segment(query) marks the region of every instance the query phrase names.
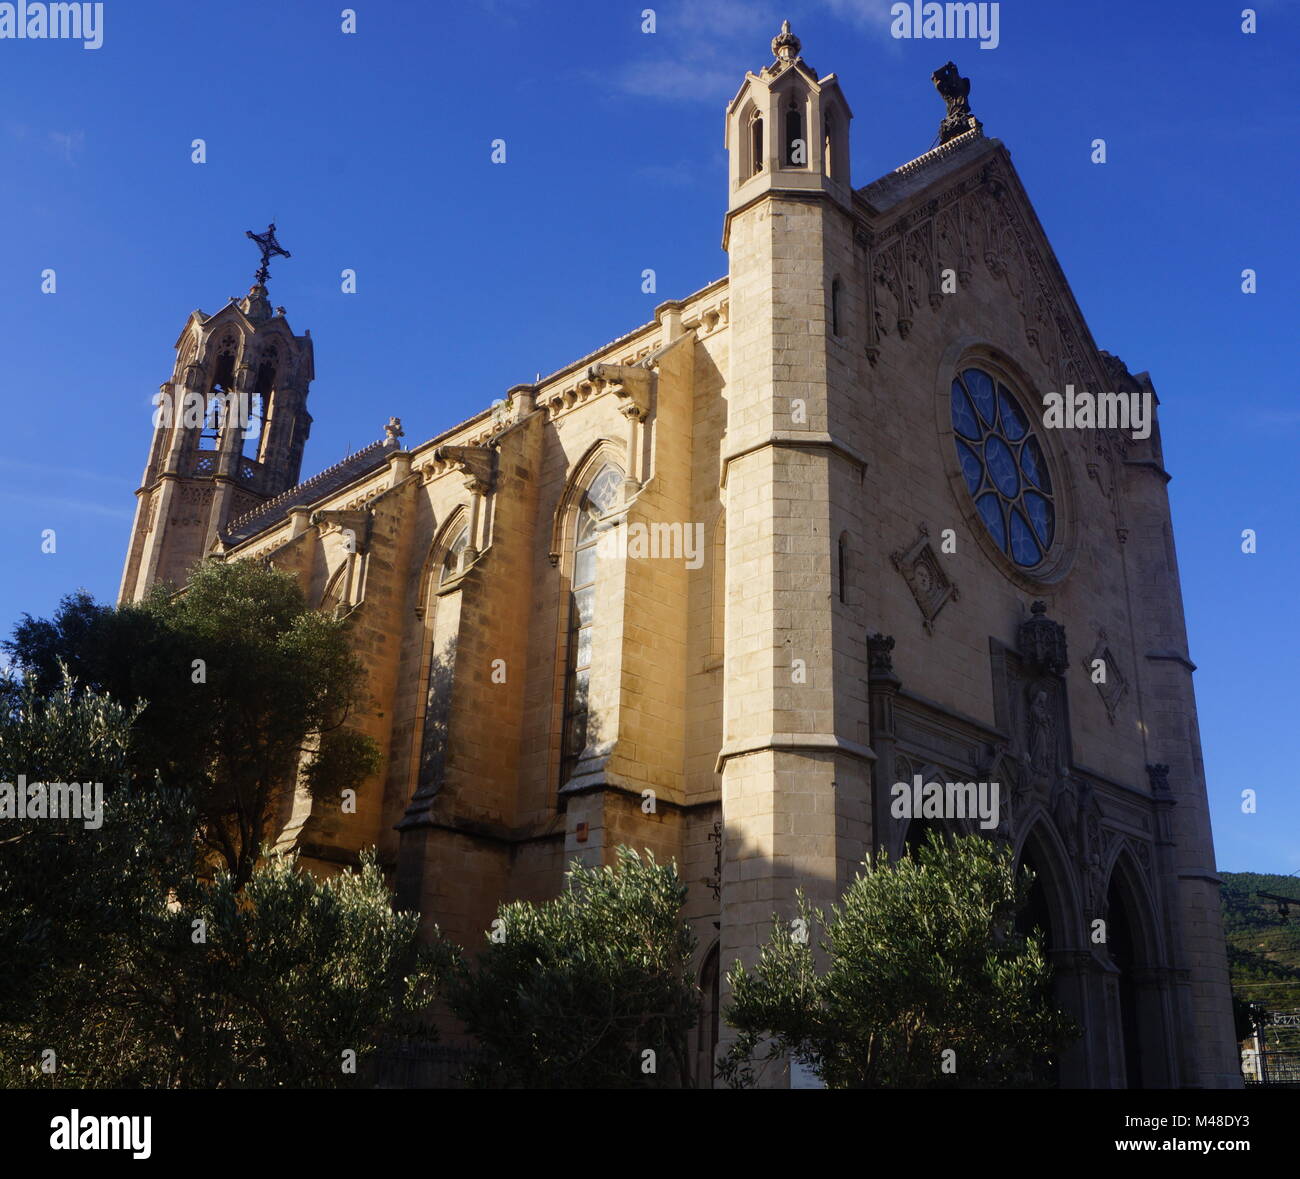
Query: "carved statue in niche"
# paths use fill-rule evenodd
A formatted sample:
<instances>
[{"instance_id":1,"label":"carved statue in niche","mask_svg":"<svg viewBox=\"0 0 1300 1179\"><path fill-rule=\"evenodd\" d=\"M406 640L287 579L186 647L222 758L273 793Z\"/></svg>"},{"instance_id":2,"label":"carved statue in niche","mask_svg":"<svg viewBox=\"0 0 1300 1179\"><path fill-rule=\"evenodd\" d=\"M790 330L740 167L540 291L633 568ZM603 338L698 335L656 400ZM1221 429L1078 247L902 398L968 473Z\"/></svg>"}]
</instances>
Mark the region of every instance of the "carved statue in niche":
<instances>
[{"instance_id":1,"label":"carved statue in niche","mask_svg":"<svg viewBox=\"0 0 1300 1179\"><path fill-rule=\"evenodd\" d=\"M967 247L962 229L960 206L959 202L953 202L940 216L937 228L938 243L941 256L941 268L948 266L956 270L960 286L964 287L968 285L970 280L970 268Z\"/></svg>"},{"instance_id":2,"label":"carved statue in niche","mask_svg":"<svg viewBox=\"0 0 1300 1179\"><path fill-rule=\"evenodd\" d=\"M1004 211L1005 206L1000 204L994 210L990 219L993 226L993 249L998 261L997 277L1003 279L1023 314L1028 287L1026 278L1027 267L1013 229L1008 225L1002 224L1002 220L1008 216Z\"/></svg>"},{"instance_id":3,"label":"carved statue in niche","mask_svg":"<svg viewBox=\"0 0 1300 1179\"><path fill-rule=\"evenodd\" d=\"M896 271L890 256L883 252L876 256L874 270L876 328L880 337L890 334L891 329L896 327L902 314L901 288Z\"/></svg>"},{"instance_id":4,"label":"carved statue in niche","mask_svg":"<svg viewBox=\"0 0 1300 1179\"><path fill-rule=\"evenodd\" d=\"M1029 693L1027 753L1030 771L1037 778L1050 778L1055 769L1055 719L1048 691L1043 686L1031 686Z\"/></svg>"},{"instance_id":5,"label":"carved statue in niche","mask_svg":"<svg viewBox=\"0 0 1300 1179\"><path fill-rule=\"evenodd\" d=\"M919 281L924 283L926 296L931 308L936 310L942 301L942 296L935 285L938 277L933 261L929 237L931 224L927 222L907 235L906 254L908 265L908 280L909 302L919 306L922 292L916 288Z\"/></svg>"},{"instance_id":6,"label":"carved statue in niche","mask_svg":"<svg viewBox=\"0 0 1300 1179\"><path fill-rule=\"evenodd\" d=\"M1080 851L1084 864L1084 897L1094 916L1104 916L1106 907L1106 883L1103 867L1103 839L1101 825L1101 808L1092 785L1085 780L1081 783L1079 802L1080 824Z\"/></svg>"},{"instance_id":7,"label":"carved statue in niche","mask_svg":"<svg viewBox=\"0 0 1300 1179\"><path fill-rule=\"evenodd\" d=\"M1075 778L1067 773L1059 779L1053 804L1053 814L1057 828L1067 847L1073 851L1076 847L1079 833L1079 798Z\"/></svg>"},{"instance_id":8,"label":"carved statue in niche","mask_svg":"<svg viewBox=\"0 0 1300 1179\"><path fill-rule=\"evenodd\" d=\"M1017 828L1016 823L1022 801L1022 783L1014 767L1005 756L1006 748L1000 745L994 748L993 755L987 764L981 767L981 777L987 780L998 780L1002 787L1002 804L999 809L999 821L993 833L995 839L1013 842Z\"/></svg>"},{"instance_id":9,"label":"carved statue in niche","mask_svg":"<svg viewBox=\"0 0 1300 1179\"><path fill-rule=\"evenodd\" d=\"M1019 830L1020 821L1028 805L1024 777L1004 746L1001 749L999 780L1003 783L1004 794L1010 804L1003 807L1003 822L1009 839Z\"/></svg>"}]
</instances>

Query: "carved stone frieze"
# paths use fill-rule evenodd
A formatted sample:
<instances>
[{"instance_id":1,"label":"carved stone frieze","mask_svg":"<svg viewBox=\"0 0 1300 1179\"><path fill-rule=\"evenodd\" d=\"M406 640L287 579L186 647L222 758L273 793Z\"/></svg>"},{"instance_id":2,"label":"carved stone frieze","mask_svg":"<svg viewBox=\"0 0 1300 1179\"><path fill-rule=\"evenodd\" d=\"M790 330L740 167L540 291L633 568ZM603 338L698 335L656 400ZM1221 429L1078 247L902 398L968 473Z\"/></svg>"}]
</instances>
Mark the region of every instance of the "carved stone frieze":
<instances>
[{"instance_id":1,"label":"carved stone frieze","mask_svg":"<svg viewBox=\"0 0 1300 1179\"><path fill-rule=\"evenodd\" d=\"M309 523L320 528L322 537L337 533L341 534L346 552L366 552L370 531L370 512L359 509L345 509L343 510L319 510L311 514Z\"/></svg>"},{"instance_id":2,"label":"carved stone frieze","mask_svg":"<svg viewBox=\"0 0 1300 1179\"><path fill-rule=\"evenodd\" d=\"M644 419L649 413L654 374L651 370L641 365L624 365L599 363L588 367L587 378L599 389L607 388L627 404L622 407L623 413Z\"/></svg>"},{"instance_id":3,"label":"carved stone frieze","mask_svg":"<svg viewBox=\"0 0 1300 1179\"><path fill-rule=\"evenodd\" d=\"M981 258L991 276L1005 282L1020 309L1026 342L1048 371L1079 388L1109 389L1107 366L1068 307L1048 247L1017 197L1000 160L991 160L978 174L959 182L920 206L902 214L881 232L859 231L859 243L868 248L868 326L866 353L873 364L878 358L882 340L895 332L905 339L919 306L940 307L939 276L943 269L956 269L960 288L969 283L974 259Z\"/></svg>"},{"instance_id":4,"label":"carved stone frieze","mask_svg":"<svg viewBox=\"0 0 1300 1179\"><path fill-rule=\"evenodd\" d=\"M496 469L496 452L481 446L464 446L444 445L435 448L431 457L434 461L448 464L451 468L462 471L472 482L477 484L483 489L490 489L494 484Z\"/></svg>"},{"instance_id":5,"label":"carved stone frieze","mask_svg":"<svg viewBox=\"0 0 1300 1179\"><path fill-rule=\"evenodd\" d=\"M188 506L207 506L211 504L213 497L214 489L212 485L184 485L179 488L177 496L178 503Z\"/></svg>"},{"instance_id":6,"label":"carved stone frieze","mask_svg":"<svg viewBox=\"0 0 1300 1179\"><path fill-rule=\"evenodd\" d=\"M921 523L918 538L908 549L891 553L891 561L903 577L912 593L922 614L924 629L933 634L934 620L947 602L959 598L958 589L947 574L930 543L927 524Z\"/></svg>"}]
</instances>

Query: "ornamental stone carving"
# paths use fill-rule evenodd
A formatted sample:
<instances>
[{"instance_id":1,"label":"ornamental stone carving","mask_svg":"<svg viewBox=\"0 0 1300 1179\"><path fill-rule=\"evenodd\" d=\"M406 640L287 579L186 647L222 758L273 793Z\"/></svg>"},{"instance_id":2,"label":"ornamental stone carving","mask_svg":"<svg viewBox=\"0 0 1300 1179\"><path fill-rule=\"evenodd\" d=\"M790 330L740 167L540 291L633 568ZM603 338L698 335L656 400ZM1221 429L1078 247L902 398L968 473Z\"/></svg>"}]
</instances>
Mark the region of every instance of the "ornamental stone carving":
<instances>
[{"instance_id":1,"label":"ornamental stone carving","mask_svg":"<svg viewBox=\"0 0 1300 1179\"><path fill-rule=\"evenodd\" d=\"M909 549L896 551L891 554L891 561L907 583L921 611L926 632L933 633L935 619L949 600L956 600L959 595L957 587L949 577L929 541L928 525L921 523L918 538Z\"/></svg>"},{"instance_id":2,"label":"ornamental stone carving","mask_svg":"<svg viewBox=\"0 0 1300 1179\"><path fill-rule=\"evenodd\" d=\"M976 125L969 104L970 80L960 76L954 63L950 61L932 74L932 81L946 104L946 114L940 126L939 139L942 144L970 130Z\"/></svg>"},{"instance_id":3,"label":"ornamental stone carving","mask_svg":"<svg viewBox=\"0 0 1300 1179\"><path fill-rule=\"evenodd\" d=\"M1067 668L1067 651L1064 627L1046 617L1046 604L1040 600L1034 602L1031 608L1031 618L1022 622L1019 629L1018 643L1022 661L1028 671L1038 675L1062 676Z\"/></svg>"},{"instance_id":4,"label":"ornamental stone carving","mask_svg":"<svg viewBox=\"0 0 1300 1179\"><path fill-rule=\"evenodd\" d=\"M1119 704L1126 693L1128 685L1112 652L1109 647L1107 633L1103 628L1098 631L1098 639L1092 651L1083 661L1083 668L1096 688L1106 709L1109 721L1114 725Z\"/></svg>"}]
</instances>

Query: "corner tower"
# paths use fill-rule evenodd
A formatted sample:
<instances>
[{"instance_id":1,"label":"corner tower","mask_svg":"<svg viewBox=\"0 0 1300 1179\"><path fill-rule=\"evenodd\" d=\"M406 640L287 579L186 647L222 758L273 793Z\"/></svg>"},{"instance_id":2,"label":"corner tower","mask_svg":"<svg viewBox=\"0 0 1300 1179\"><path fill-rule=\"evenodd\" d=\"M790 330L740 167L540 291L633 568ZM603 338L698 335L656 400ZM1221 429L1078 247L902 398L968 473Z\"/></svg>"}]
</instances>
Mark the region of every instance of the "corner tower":
<instances>
[{"instance_id":1,"label":"corner tower","mask_svg":"<svg viewBox=\"0 0 1300 1179\"><path fill-rule=\"evenodd\" d=\"M773 911L792 917L798 887L818 906L837 899L870 845L869 788L872 761L865 721L866 642L844 598L840 538L861 527L864 460L848 439L861 410L844 304L864 289L865 264L856 242L848 144L851 113L833 74L821 77L801 58L801 45L786 23L772 43L773 63L748 75L727 111L726 143L731 160L724 247L728 251L731 321L721 479L727 523L723 748L719 754L725 832L720 959L752 962L769 933Z\"/></svg>"},{"instance_id":2,"label":"corner tower","mask_svg":"<svg viewBox=\"0 0 1300 1179\"><path fill-rule=\"evenodd\" d=\"M184 585L189 568L212 551L227 523L297 484L311 419L305 403L314 374L311 333L295 336L281 307L272 310L265 285L270 255L288 256L275 240L273 224L264 235L249 234L263 250L262 264L247 295L210 316L194 310L175 344L176 360L172 376L155 398L153 439L141 484L119 599L123 602L139 600L156 581Z\"/></svg>"}]
</instances>

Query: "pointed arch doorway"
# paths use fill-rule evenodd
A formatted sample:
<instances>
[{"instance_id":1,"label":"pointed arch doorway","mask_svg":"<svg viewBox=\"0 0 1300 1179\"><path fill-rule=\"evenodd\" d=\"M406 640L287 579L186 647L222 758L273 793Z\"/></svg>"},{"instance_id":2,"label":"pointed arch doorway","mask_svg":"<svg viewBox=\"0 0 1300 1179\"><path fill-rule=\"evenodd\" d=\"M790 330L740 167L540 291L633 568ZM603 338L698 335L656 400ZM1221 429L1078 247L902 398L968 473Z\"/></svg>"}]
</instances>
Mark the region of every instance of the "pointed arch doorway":
<instances>
[{"instance_id":1,"label":"pointed arch doorway","mask_svg":"<svg viewBox=\"0 0 1300 1179\"><path fill-rule=\"evenodd\" d=\"M1164 957L1144 875L1132 853L1125 849L1114 862L1107 890L1106 927L1106 949L1112 971L1114 1003L1113 1026L1112 1084L1131 1089L1176 1087L1178 1063L1170 1042L1171 1011L1167 972L1160 967Z\"/></svg>"},{"instance_id":2,"label":"pointed arch doorway","mask_svg":"<svg viewBox=\"0 0 1300 1179\"><path fill-rule=\"evenodd\" d=\"M1051 999L1057 1008L1072 1018L1082 1034L1062 1051L1040 1061L1039 1080L1050 1087L1081 1088L1090 1086L1089 996L1092 956L1084 945L1078 892L1064 847L1050 819L1042 815L1032 823L1021 844L1017 860L1017 872L1027 867L1035 874L1026 906L1017 917L1016 930L1023 934L1035 929L1041 930L1045 955L1052 970Z\"/></svg>"}]
</instances>

